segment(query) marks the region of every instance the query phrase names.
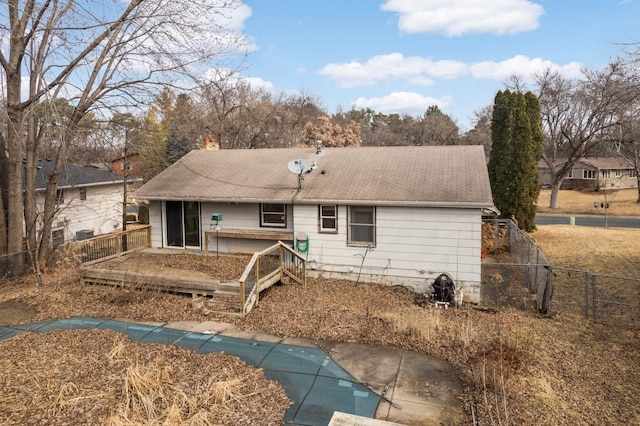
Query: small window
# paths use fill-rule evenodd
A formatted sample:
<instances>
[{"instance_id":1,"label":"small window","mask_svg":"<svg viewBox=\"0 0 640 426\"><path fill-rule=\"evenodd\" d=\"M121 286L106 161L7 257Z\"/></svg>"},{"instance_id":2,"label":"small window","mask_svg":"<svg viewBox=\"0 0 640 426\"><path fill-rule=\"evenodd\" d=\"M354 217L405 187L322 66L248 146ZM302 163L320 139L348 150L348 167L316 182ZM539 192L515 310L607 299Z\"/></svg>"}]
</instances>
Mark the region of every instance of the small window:
<instances>
[{"instance_id":1,"label":"small window","mask_svg":"<svg viewBox=\"0 0 640 426\"><path fill-rule=\"evenodd\" d=\"M333 233L337 232L337 206L333 205L319 205L319 216L320 232L326 232Z\"/></svg>"},{"instance_id":2,"label":"small window","mask_svg":"<svg viewBox=\"0 0 640 426\"><path fill-rule=\"evenodd\" d=\"M64 244L64 229L60 229L56 230L53 230L52 233L51 238L53 246L58 246Z\"/></svg>"},{"instance_id":3,"label":"small window","mask_svg":"<svg viewBox=\"0 0 640 426\"><path fill-rule=\"evenodd\" d=\"M260 225L264 227L286 227L286 204L260 204L261 214L261 221Z\"/></svg>"},{"instance_id":4,"label":"small window","mask_svg":"<svg viewBox=\"0 0 640 426\"><path fill-rule=\"evenodd\" d=\"M602 178L610 178L611 176L611 171L609 170L601 170Z\"/></svg>"},{"instance_id":5,"label":"small window","mask_svg":"<svg viewBox=\"0 0 640 426\"><path fill-rule=\"evenodd\" d=\"M571 179L572 177L573 179L573 169L570 169L567 175L567 178Z\"/></svg>"},{"instance_id":6,"label":"small window","mask_svg":"<svg viewBox=\"0 0 640 426\"><path fill-rule=\"evenodd\" d=\"M56 192L55 203L58 204L63 204L64 202L64 190L62 189L57 189Z\"/></svg>"},{"instance_id":7,"label":"small window","mask_svg":"<svg viewBox=\"0 0 640 426\"><path fill-rule=\"evenodd\" d=\"M621 177L622 175L622 170L618 169L616 169L616 171L615 176L617 177Z\"/></svg>"},{"instance_id":8,"label":"small window","mask_svg":"<svg viewBox=\"0 0 640 426\"><path fill-rule=\"evenodd\" d=\"M636 177L636 170L630 170L629 176L632 177Z\"/></svg>"},{"instance_id":9,"label":"small window","mask_svg":"<svg viewBox=\"0 0 640 426\"><path fill-rule=\"evenodd\" d=\"M595 179L596 174L594 170L585 170L587 169L583 170L583 179Z\"/></svg>"},{"instance_id":10,"label":"small window","mask_svg":"<svg viewBox=\"0 0 640 426\"><path fill-rule=\"evenodd\" d=\"M348 223L348 244L353 245L371 246L376 244L376 228L375 207L365 206L349 206Z\"/></svg>"},{"instance_id":11,"label":"small window","mask_svg":"<svg viewBox=\"0 0 640 426\"><path fill-rule=\"evenodd\" d=\"M80 188L79 193L80 200L85 200L87 199L86 192L86 188Z\"/></svg>"}]
</instances>

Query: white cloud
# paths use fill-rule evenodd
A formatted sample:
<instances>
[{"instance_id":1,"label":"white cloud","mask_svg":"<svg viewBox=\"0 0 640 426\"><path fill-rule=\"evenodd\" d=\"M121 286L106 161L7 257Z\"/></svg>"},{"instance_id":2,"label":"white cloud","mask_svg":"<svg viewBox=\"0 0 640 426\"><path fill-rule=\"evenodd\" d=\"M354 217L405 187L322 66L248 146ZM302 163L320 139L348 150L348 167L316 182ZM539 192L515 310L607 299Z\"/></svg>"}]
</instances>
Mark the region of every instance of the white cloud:
<instances>
[{"instance_id":1,"label":"white cloud","mask_svg":"<svg viewBox=\"0 0 640 426\"><path fill-rule=\"evenodd\" d=\"M270 93L276 93L276 89L273 83L265 80L259 77L242 77L241 81L246 83L254 89L261 89Z\"/></svg>"},{"instance_id":2,"label":"white cloud","mask_svg":"<svg viewBox=\"0 0 640 426\"><path fill-rule=\"evenodd\" d=\"M539 27L539 19L544 13L544 9L541 5L528 0L387 0L381 7L382 11L396 12L399 16L399 28L403 31L409 33L439 33L450 37L459 36L470 33L489 33L498 35L519 33L533 30Z\"/></svg>"},{"instance_id":3,"label":"white cloud","mask_svg":"<svg viewBox=\"0 0 640 426\"><path fill-rule=\"evenodd\" d=\"M428 58L414 57L405 57L400 53L390 53L392 54L374 56L364 63L358 62L328 64L319 71L320 75L326 76L337 83L341 87L349 88L376 84L381 81L392 79L405 79L417 84L426 85L433 84L431 77L447 78L448 79L460 77L468 73L465 64L457 61L434 61Z\"/></svg>"},{"instance_id":4,"label":"white cloud","mask_svg":"<svg viewBox=\"0 0 640 426\"><path fill-rule=\"evenodd\" d=\"M414 92L395 92L383 97L359 98L352 103L352 106L356 108L370 108L376 111L384 113L392 113L407 114L415 116L424 113L429 106L437 105L441 109L445 108L453 104L452 98L448 96L443 97L439 99L422 95Z\"/></svg>"},{"instance_id":5,"label":"white cloud","mask_svg":"<svg viewBox=\"0 0 640 426\"><path fill-rule=\"evenodd\" d=\"M515 74L521 75L528 80L534 74L548 68L558 71L570 78L580 78L582 65L575 61L562 66L540 58L530 58L523 55L518 55L500 62L488 61L468 64L452 60L446 60L434 61L428 58L414 57L405 57L399 53L375 56L365 62L336 63L327 65L320 70L319 74L326 76L342 88L350 88L375 85L390 80L405 80L409 83L415 85L426 86L435 84L434 79L454 79L471 75L477 79L485 79L502 81Z\"/></svg>"},{"instance_id":6,"label":"white cloud","mask_svg":"<svg viewBox=\"0 0 640 426\"><path fill-rule=\"evenodd\" d=\"M547 69L551 69L559 72L569 78L580 78L582 75L581 70L583 65L577 62L572 62L565 65L557 65L550 61L539 58L529 58L522 55L518 55L514 57L500 62L488 61L480 62L470 65L470 70L473 77L477 79L482 79L505 80L509 77L516 74L523 77L529 82L532 76Z\"/></svg>"}]
</instances>

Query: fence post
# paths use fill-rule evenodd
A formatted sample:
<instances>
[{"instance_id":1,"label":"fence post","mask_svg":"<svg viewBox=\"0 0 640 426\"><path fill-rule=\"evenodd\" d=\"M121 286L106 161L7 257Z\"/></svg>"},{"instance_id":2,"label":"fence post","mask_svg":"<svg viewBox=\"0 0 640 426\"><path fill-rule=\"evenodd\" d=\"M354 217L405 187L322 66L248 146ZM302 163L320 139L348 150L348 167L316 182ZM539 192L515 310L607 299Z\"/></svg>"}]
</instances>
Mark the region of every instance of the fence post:
<instances>
[{"instance_id":1,"label":"fence post","mask_svg":"<svg viewBox=\"0 0 640 426\"><path fill-rule=\"evenodd\" d=\"M597 321L596 300L597 295L596 292L596 277L597 276L593 275L591 276L592 280L592 304L593 302L592 311L592 319L593 321Z\"/></svg>"},{"instance_id":2,"label":"fence post","mask_svg":"<svg viewBox=\"0 0 640 426\"><path fill-rule=\"evenodd\" d=\"M553 275L552 270L552 266L548 264L547 273L547 283L545 291L545 301L544 299L545 307L545 313L550 315L552 306L553 286L553 281L552 279Z\"/></svg>"},{"instance_id":3,"label":"fence post","mask_svg":"<svg viewBox=\"0 0 640 426\"><path fill-rule=\"evenodd\" d=\"M589 273L585 271L584 292L584 313L585 319L589 319L588 309L589 299L589 288L588 290L589 284Z\"/></svg>"}]
</instances>

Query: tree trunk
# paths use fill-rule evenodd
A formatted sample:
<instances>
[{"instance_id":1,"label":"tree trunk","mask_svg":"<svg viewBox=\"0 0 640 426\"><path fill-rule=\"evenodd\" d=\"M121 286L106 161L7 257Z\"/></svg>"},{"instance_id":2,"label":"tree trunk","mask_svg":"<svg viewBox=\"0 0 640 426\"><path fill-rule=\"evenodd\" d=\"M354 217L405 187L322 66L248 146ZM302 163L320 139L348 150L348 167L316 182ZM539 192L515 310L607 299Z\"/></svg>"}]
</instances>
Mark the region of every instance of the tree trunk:
<instances>
[{"instance_id":1,"label":"tree trunk","mask_svg":"<svg viewBox=\"0 0 640 426\"><path fill-rule=\"evenodd\" d=\"M19 84L17 96L13 93L13 85L7 85L7 98L12 98L13 102L9 101L7 113L8 117L7 134L8 143L7 178L7 196L8 200L7 211L7 254L13 254L11 275L18 275L24 273L23 250L23 169L22 159L24 154L22 140L22 114L19 104Z\"/></svg>"},{"instance_id":2,"label":"tree trunk","mask_svg":"<svg viewBox=\"0 0 640 426\"><path fill-rule=\"evenodd\" d=\"M552 209L557 209L558 207L559 190L562 182L558 183L554 182L551 189L550 206L548 206Z\"/></svg>"}]
</instances>

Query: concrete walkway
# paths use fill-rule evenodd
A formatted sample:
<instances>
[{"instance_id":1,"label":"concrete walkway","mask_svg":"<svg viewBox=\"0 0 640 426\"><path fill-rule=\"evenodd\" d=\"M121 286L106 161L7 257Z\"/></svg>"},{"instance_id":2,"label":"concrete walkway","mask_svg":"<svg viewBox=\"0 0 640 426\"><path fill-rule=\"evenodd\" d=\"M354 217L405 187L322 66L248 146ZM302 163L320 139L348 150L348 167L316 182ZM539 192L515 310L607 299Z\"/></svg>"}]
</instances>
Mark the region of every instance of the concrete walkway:
<instances>
[{"instance_id":1,"label":"concrete walkway","mask_svg":"<svg viewBox=\"0 0 640 426\"><path fill-rule=\"evenodd\" d=\"M0 341L27 330L41 332L62 329L107 328L127 334L131 340L143 343L175 344L192 349L199 353L222 352L237 356L248 364L264 369L265 376L280 383L293 403L285 415L285 423L302 426L329 425L381 425L392 424L415 425L441 425L464 424L467 419L459 400L463 386L455 370L449 365L435 358L409 351L375 345L327 342L296 338L280 338L266 333L238 331L233 324L214 322L133 323L121 321L82 317L9 327L0 327Z\"/></svg>"}]
</instances>

